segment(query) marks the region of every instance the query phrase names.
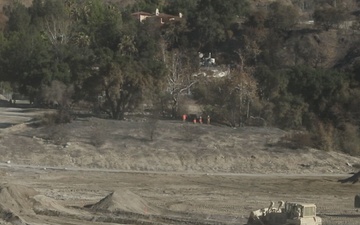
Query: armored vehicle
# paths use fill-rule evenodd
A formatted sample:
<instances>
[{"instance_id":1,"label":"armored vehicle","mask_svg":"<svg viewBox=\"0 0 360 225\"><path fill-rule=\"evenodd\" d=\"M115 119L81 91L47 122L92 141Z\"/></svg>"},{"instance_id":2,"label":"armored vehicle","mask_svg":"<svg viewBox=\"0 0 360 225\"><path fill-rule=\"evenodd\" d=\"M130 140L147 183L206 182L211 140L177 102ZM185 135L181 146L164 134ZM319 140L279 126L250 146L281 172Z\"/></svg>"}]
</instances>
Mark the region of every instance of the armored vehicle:
<instances>
[{"instance_id":1,"label":"armored vehicle","mask_svg":"<svg viewBox=\"0 0 360 225\"><path fill-rule=\"evenodd\" d=\"M268 208L264 208L257 210L251 212L248 220L247 225L322 225L322 219L316 215L316 205L307 203L288 202L284 203L283 201L279 201L278 207L274 207L273 201Z\"/></svg>"}]
</instances>

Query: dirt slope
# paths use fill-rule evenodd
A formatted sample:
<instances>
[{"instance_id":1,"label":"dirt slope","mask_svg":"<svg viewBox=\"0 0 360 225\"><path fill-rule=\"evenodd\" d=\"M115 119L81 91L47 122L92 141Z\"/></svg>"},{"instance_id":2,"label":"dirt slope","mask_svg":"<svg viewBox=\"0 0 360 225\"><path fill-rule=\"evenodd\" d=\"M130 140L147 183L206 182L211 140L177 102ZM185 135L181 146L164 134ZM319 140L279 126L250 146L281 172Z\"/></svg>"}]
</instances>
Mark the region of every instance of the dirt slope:
<instances>
[{"instance_id":1,"label":"dirt slope","mask_svg":"<svg viewBox=\"0 0 360 225\"><path fill-rule=\"evenodd\" d=\"M23 125L18 125L7 128L2 131L0 141L0 161L4 162L11 161L11 163L47 166L58 166L70 168L77 167L114 169L144 171L153 171L219 173L301 173L307 174L318 173L343 173L358 170L351 166L360 163L359 158L335 152L326 152L314 149L294 149L286 148L276 143L288 132L275 128L245 127L235 129L227 127L186 123L175 121L160 120L153 124L141 118L124 121L105 120L96 118L80 118L69 124L34 128ZM152 142L150 138L150 132L154 132Z\"/></svg>"}]
</instances>

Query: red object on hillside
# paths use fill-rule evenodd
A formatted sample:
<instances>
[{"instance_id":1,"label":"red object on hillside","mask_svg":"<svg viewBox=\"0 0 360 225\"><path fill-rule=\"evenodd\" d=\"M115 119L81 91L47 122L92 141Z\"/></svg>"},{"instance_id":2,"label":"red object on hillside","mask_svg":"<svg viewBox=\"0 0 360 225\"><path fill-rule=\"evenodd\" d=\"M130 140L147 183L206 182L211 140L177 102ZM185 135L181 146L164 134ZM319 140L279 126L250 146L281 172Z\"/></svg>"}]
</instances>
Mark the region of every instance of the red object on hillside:
<instances>
[{"instance_id":1,"label":"red object on hillside","mask_svg":"<svg viewBox=\"0 0 360 225\"><path fill-rule=\"evenodd\" d=\"M183 114L182 117L183 122L185 122L187 119L187 115L185 114Z\"/></svg>"}]
</instances>

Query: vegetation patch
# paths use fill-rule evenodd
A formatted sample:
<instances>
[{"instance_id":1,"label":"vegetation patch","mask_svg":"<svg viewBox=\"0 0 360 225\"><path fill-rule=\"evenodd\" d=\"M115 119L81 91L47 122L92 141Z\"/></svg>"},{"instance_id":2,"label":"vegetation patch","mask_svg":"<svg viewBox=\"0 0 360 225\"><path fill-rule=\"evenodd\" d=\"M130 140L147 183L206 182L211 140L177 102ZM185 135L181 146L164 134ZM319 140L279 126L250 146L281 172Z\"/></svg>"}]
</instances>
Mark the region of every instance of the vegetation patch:
<instances>
[{"instance_id":1,"label":"vegetation patch","mask_svg":"<svg viewBox=\"0 0 360 225\"><path fill-rule=\"evenodd\" d=\"M71 122L74 109L81 111L84 104L89 114L122 121L128 114L149 112L150 117L161 115L166 118L177 119L184 115L190 116L200 123L200 119L211 118L211 123L234 127L255 126L270 126L288 130L302 130L308 133L285 138L281 143L297 148L300 144L329 151L341 151L351 154L358 154L360 138L359 131L360 80L359 75L359 35L360 30L359 1L348 0L338 1L327 0L281 1L195 0L169 1L108 1L96 0L90 1L34 0L32 5L29 1L2 1L3 6L0 35L0 92L13 107L20 106L20 96L26 96L32 106L57 109L56 113L43 116L43 124L53 125ZM155 141L157 134L157 120L150 119L144 124L143 135L150 141ZM101 146L103 142L94 137L94 146Z\"/></svg>"}]
</instances>

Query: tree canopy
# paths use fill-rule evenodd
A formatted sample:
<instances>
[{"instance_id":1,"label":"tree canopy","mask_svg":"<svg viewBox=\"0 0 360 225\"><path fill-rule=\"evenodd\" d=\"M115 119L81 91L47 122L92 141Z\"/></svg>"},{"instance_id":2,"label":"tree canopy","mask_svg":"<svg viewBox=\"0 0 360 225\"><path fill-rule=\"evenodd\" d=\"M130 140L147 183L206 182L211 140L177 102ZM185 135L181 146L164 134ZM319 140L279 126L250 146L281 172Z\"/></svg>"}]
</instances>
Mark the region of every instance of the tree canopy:
<instances>
[{"instance_id":1,"label":"tree canopy","mask_svg":"<svg viewBox=\"0 0 360 225\"><path fill-rule=\"evenodd\" d=\"M244 0L168 0L139 0L125 7L109 1L95 0L90 1L78 0L34 0L32 6L27 8L16 1L3 9L8 19L4 29L0 34L0 82L9 82L15 92L28 95L32 101L42 102L54 99L69 104L63 97L69 98L73 103L87 101L94 109L104 112L112 119L123 119L127 113L136 110L142 104L152 108L161 103L161 110L165 115L168 110L174 119L179 116L182 99L191 99L201 106L204 114L211 115L214 121L232 126L252 125L251 119L259 118L267 124L287 129L304 129L319 135L332 137L318 140L335 140L337 148L344 149L359 140L356 135L349 135L355 130L359 130L360 69L357 49L359 38L351 32L341 36L341 23L349 18L349 1L291 1L295 4L286 4L279 1L263 6ZM326 43L327 36L338 37L339 51L349 63L346 67L340 67L340 59L330 59L336 50L322 49L331 46ZM138 12L147 12L149 17L141 21L132 14ZM309 16L313 16L316 25L307 24ZM348 52L340 52L340 47L354 48ZM324 58L336 65L325 67ZM353 144L350 152L360 152ZM339 29L336 34L330 33L332 28ZM161 12L158 16L154 15L157 8ZM219 71L224 77L216 76ZM201 64L201 60L209 60ZM162 23L160 16L164 16Z\"/></svg>"}]
</instances>

